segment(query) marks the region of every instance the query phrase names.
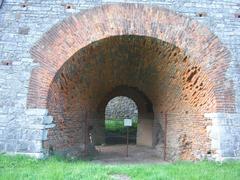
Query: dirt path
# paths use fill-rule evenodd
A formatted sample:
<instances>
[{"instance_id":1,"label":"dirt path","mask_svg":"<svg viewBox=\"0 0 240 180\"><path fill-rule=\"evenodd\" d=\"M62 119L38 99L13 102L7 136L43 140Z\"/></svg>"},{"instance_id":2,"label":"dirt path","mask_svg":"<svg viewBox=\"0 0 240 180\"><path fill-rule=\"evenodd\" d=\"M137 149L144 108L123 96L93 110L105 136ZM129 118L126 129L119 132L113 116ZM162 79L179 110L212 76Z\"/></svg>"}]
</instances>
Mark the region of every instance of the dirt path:
<instances>
[{"instance_id":1,"label":"dirt path","mask_svg":"<svg viewBox=\"0 0 240 180\"><path fill-rule=\"evenodd\" d=\"M104 163L111 164L126 164L124 163L130 164L149 163L167 163L161 159L153 148L145 147L146 146L129 145L129 154L127 158L126 155L126 145L115 145L107 146L109 145L105 146L97 146L96 148L98 152L98 153L93 159L94 162Z\"/></svg>"}]
</instances>

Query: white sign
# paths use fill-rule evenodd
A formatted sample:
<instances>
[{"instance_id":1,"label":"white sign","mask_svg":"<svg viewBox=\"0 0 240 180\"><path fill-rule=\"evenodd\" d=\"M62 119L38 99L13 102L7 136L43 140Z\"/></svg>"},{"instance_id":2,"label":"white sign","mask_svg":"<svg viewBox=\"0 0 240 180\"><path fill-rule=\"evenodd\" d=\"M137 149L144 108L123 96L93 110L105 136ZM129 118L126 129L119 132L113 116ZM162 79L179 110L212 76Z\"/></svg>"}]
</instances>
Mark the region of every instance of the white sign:
<instances>
[{"instance_id":1,"label":"white sign","mask_svg":"<svg viewBox=\"0 0 240 180\"><path fill-rule=\"evenodd\" d=\"M124 119L124 126L132 126L132 119Z\"/></svg>"}]
</instances>

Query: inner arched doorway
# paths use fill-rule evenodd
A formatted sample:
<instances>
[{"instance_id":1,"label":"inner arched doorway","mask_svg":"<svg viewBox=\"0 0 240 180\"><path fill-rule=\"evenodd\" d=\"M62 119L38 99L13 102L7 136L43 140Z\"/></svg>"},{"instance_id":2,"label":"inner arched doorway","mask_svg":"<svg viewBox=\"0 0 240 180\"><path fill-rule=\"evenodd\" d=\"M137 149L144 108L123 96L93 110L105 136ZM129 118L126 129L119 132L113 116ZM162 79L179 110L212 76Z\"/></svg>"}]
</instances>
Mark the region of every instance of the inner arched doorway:
<instances>
[{"instance_id":1,"label":"inner arched doorway","mask_svg":"<svg viewBox=\"0 0 240 180\"><path fill-rule=\"evenodd\" d=\"M124 96L117 96L108 101L108 102L105 109L105 145L110 145L125 144L127 143L132 144L136 144L137 135L138 117L138 108L136 104L131 98ZM128 128L124 126L124 119L130 119L132 123L132 125L127 129Z\"/></svg>"},{"instance_id":2,"label":"inner arched doorway","mask_svg":"<svg viewBox=\"0 0 240 180\"><path fill-rule=\"evenodd\" d=\"M153 125L154 119L153 106L150 100L145 96L143 92L140 91L136 88L125 86L119 86L115 88L103 99L103 100L100 104L99 108L101 113L107 105L108 102L115 97L120 96L125 96L132 99L136 104L138 111L138 118L137 129L136 144L139 145L143 145L151 147L154 145L153 140Z\"/></svg>"},{"instance_id":3,"label":"inner arched doorway","mask_svg":"<svg viewBox=\"0 0 240 180\"><path fill-rule=\"evenodd\" d=\"M33 58L41 65L33 70L28 97L28 108L47 108L54 121L55 127L48 130L48 137L44 144L44 150L52 149L56 153L81 154L88 143L85 137L89 125L95 125L93 134L97 142L102 142L104 112L101 108L104 104L106 97L120 87L134 89L142 93L141 98L147 99L151 106L146 103L141 103L152 115L148 113L144 114L144 118L153 120L152 133L152 144L162 157L163 151L167 152L167 159L194 159L203 157L207 154L216 152L217 147L211 145L207 129L210 121L203 115L206 113L223 112L234 112L234 99L229 98L226 94L231 94L231 89L223 84L228 81L225 77L225 73L228 63L228 53L215 36L204 27L190 19L176 14L165 9L138 5L125 4L127 5L111 5L94 9L94 13L90 11L71 17L48 32L36 45L32 50ZM164 140L161 135L163 131L166 136Z\"/></svg>"}]
</instances>

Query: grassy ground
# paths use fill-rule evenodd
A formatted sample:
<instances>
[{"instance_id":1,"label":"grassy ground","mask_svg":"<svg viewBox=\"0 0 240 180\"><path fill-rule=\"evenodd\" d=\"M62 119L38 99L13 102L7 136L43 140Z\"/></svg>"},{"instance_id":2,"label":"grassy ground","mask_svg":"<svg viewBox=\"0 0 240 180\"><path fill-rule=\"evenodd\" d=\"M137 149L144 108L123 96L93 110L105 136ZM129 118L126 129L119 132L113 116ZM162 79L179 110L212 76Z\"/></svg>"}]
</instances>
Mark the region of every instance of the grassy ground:
<instances>
[{"instance_id":1,"label":"grassy ground","mask_svg":"<svg viewBox=\"0 0 240 180\"><path fill-rule=\"evenodd\" d=\"M72 179L101 180L106 180L111 179L113 175L127 175L130 179L145 180L156 180L161 179L165 180L172 179L193 180L197 179L210 180L236 180L240 179L240 162L227 162L222 164L211 162L199 162L195 163L185 162L180 162L172 164L153 164L131 165L105 165L81 161L69 161L57 158L56 157L45 160L38 160L20 156L16 156L12 157L8 156L0 155L0 179L7 180L19 180L23 179L30 180L60 180L64 179L68 180Z\"/></svg>"}]
</instances>

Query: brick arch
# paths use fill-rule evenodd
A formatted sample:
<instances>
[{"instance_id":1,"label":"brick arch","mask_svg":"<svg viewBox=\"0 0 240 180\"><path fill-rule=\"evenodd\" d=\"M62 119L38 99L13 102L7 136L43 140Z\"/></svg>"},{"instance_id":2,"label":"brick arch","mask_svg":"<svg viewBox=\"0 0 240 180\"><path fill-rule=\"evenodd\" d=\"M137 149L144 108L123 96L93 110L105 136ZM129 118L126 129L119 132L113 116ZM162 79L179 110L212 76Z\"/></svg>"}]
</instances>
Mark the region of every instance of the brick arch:
<instances>
[{"instance_id":1,"label":"brick arch","mask_svg":"<svg viewBox=\"0 0 240 180\"><path fill-rule=\"evenodd\" d=\"M103 98L98 106L98 111L103 112L104 112L106 107L110 100L118 96L124 96L130 98L135 103L137 107L139 112L143 111L150 112L150 113L153 112L153 107L152 103L145 94L135 87L121 86L117 86L119 87L115 87L111 92L106 93L107 95Z\"/></svg>"},{"instance_id":2,"label":"brick arch","mask_svg":"<svg viewBox=\"0 0 240 180\"><path fill-rule=\"evenodd\" d=\"M230 61L228 52L221 43L218 38L205 27L199 24L198 22L163 8L136 4L117 4L115 5L106 5L94 8L69 17L53 27L39 40L31 50L31 53L35 63L39 63L39 67L34 69L31 76L27 104L28 108L46 108L49 87L57 72L68 59L74 55L74 53L91 43L108 37L120 35L133 35L153 37L176 46L186 54L191 62L196 63L204 70L212 84L216 105L212 107L212 111L230 112L234 111L234 94L230 89L232 83L228 80L228 86L225 86L227 80L225 77L225 72Z\"/></svg>"}]
</instances>

